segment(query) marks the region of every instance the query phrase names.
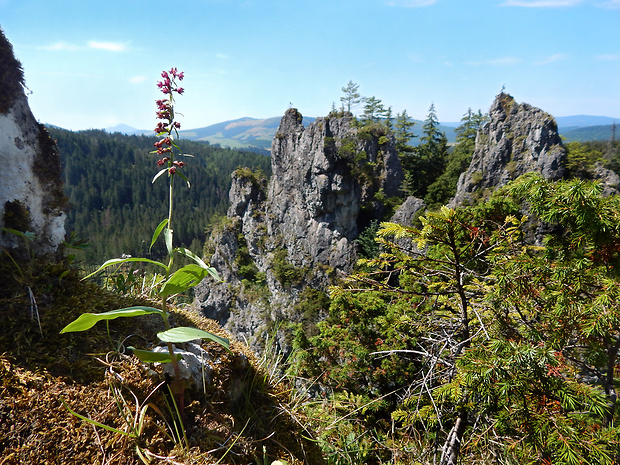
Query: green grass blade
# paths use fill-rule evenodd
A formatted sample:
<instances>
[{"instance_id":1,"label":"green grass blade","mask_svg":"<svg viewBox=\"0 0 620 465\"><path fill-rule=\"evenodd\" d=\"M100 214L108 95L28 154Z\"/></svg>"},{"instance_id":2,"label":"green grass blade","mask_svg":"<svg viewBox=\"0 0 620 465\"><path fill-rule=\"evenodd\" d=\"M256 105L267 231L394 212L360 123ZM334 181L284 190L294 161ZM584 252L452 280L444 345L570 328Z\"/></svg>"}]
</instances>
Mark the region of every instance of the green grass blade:
<instances>
[{"instance_id":1,"label":"green grass blade","mask_svg":"<svg viewBox=\"0 0 620 465\"><path fill-rule=\"evenodd\" d=\"M136 437L136 435L132 433L129 433L101 423L84 416L76 412L70 408L64 400L64 399L60 398L61 401L65 408L73 415L80 419L89 423L107 430L113 432L126 436L132 437Z\"/></svg>"}]
</instances>

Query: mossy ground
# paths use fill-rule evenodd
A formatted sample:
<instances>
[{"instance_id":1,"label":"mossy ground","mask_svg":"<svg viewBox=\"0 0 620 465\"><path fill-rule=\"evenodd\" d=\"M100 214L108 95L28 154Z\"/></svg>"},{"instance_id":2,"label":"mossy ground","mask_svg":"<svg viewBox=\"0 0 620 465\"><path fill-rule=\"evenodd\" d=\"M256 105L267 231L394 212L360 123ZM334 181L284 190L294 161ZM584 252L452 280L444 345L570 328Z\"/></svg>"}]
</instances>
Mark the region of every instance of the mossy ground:
<instances>
[{"instance_id":1,"label":"mossy ground","mask_svg":"<svg viewBox=\"0 0 620 465\"><path fill-rule=\"evenodd\" d=\"M155 341L156 331L163 329L156 318L142 317L110 321L109 334L102 322L87 332L60 334L60 330L83 312L101 312L133 305L154 305L136 298L119 296L79 279L78 275L61 263L45 260L13 262L4 251L0 259L0 272L4 282L0 290L0 464L143 464L136 451L137 447L152 458L150 463L195 464L271 464L276 458L290 463L323 463L319 450L299 421L291 416L287 406L289 391L285 385L272 385L255 356L246 346L233 340L230 353L215 343L202 344L216 361L212 385L205 391L187 391L185 421L189 448L175 444L170 434L171 414L167 406L165 380L157 368L144 366L134 357L121 353L124 346L146 347ZM143 430L137 439L91 425L71 414L66 407L103 424L128 432L136 416L136 405L151 403L156 407L147 409ZM214 322L180 308L172 313L175 324L195 326L225 337L230 337ZM28 286L36 297L40 327L29 297Z\"/></svg>"}]
</instances>

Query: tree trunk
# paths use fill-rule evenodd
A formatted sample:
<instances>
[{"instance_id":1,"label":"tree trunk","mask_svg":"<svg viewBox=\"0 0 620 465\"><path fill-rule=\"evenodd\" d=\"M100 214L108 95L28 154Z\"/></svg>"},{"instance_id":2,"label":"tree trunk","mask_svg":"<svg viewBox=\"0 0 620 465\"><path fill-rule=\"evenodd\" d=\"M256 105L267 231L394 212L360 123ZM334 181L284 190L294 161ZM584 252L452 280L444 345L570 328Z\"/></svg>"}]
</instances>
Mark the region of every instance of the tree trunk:
<instances>
[{"instance_id":1,"label":"tree trunk","mask_svg":"<svg viewBox=\"0 0 620 465\"><path fill-rule=\"evenodd\" d=\"M447 437L442 452L441 460L439 465L456 465L458 461L458 457L460 452L462 438L467 424L467 413L465 410L461 410L457 419L453 427Z\"/></svg>"}]
</instances>

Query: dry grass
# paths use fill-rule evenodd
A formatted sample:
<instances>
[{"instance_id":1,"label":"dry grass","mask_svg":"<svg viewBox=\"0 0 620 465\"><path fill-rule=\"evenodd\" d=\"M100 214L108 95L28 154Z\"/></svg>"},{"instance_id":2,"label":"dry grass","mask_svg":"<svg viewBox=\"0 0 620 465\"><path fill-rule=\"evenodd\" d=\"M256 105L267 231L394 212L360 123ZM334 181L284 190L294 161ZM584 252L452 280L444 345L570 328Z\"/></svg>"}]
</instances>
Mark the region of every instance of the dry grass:
<instances>
[{"instance_id":1,"label":"dry grass","mask_svg":"<svg viewBox=\"0 0 620 465\"><path fill-rule=\"evenodd\" d=\"M323 460L314 442L306 439L309 433L287 413L288 389L280 385L272 385L269 378L260 368L255 356L245 345L233 340L230 353L215 343L203 344L214 360L213 384L205 391L187 391L185 424L189 448L176 444L170 432L173 421L163 375L156 368L144 366L133 357L117 352L127 345L145 347L154 342L155 333L160 329L158 319L148 317L113 320L110 325L110 338L103 323L84 333L59 334L60 330L84 311L99 312L146 302L117 296L79 280L75 273L56 263L38 264L29 274L29 285L36 295L43 334L31 318L24 280L17 279L13 263L3 257L0 261L0 274L5 284L0 291L0 464L118 464L129 465L143 463L136 451L137 446L155 464L268 464L277 459L293 463L321 464ZM173 312L175 324L195 326L224 337L231 337L216 323L184 309ZM137 438L100 428L73 416L63 404L63 400L73 411L118 430L130 432L140 406L152 403L143 420L143 430Z\"/></svg>"}]
</instances>

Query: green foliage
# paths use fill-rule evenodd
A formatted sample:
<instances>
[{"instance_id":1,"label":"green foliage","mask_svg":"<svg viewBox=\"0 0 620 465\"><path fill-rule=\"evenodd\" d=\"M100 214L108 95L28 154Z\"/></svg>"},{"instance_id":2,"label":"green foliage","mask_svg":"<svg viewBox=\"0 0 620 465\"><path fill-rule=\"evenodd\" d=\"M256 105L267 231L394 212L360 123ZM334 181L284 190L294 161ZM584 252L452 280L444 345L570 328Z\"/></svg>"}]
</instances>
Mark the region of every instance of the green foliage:
<instances>
[{"instance_id":1,"label":"green foliage","mask_svg":"<svg viewBox=\"0 0 620 465\"><path fill-rule=\"evenodd\" d=\"M570 178L591 179L593 175L593 171L596 163L603 163L603 155L601 151L591 147L587 144L576 142L570 142L564 146L567 150L567 161L566 166Z\"/></svg>"},{"instance_id":2,"label":"green foliage","mask_svg":"<svg viewBox=\"0 0 620 465\"><path fill-rule=\"evenodd\" d=\"M365 124L375 123L379 123L382 119L386 117L388 111L385 107L381 100L373 96L364 99L364 111L362 117L362 122Z\"/></svg>"},{"instance_id":3,"label":"green foliage","mask_svg":"<svg viewBox=\"0 0 620 465\"><path fill-rule=\"evenodd\" d=\"M348 112L351 112L352 108L358 105L364 100L361 96L359 92L359 85L350 80L346 87L341 88L344 95L340 99L342 103L342 108Z\"/></svg>"},{"instance_id":4,"label":"green foliage","mask_svg":"<svg viewBox=\"0 0 620 465\"><path fill-rule=\"evenodd\" d=\"M145 315L155 313L162 314L162 310L150 307L136 306L138 307L130 307L97 314L91 313L84 313L75 320L63 328L59 333L75 332L88 330L100 321L107 321L122 317L132 317Z\"/></svg>"},{"instance_id":5,"label":"green foliage","mask_svg":"<svg viewBox=\"0 0 620 465\"><path fill-rule=\"evenodd\" d=\"M356 241L359 247L359 254L361 258L374 258L378 256L380 248L375 239L380 226L379 222L377 220L373 220L368 227L365 228L359 235Z\"/></svg>"},{"instance_id":6,"label":"green foliage","mask_svg":"<svg viewBox=\"0 0 620 465\"><path fill-rule=\"evenodd\" d=\"M268 178L262 170L260 166L256 169L252 169L246 166L242 167L238 167L234 172L234 174L237 178L246 180L251 182L257 188L264 192L268 181Z\"/></svg>"},{"instance_id":7,"label":"green foliage","mask_svg":"<svg viewBox=\"0 0 620 465\"><path fill-rule=\"evenodd\" d=\"M163 184L156 183L151 186L143 180L151 179L157 171L154 156L149 154L158 138L153 137L110 134L96 130L73 132L51 127L47 129L57 142L64 169L65 190L72 207L68 213L67 230L87 239L92 245L88 250L79 253L79 257L88 264L100 263L109 257L122 255L143 256L149 252L149 242L144 241L158 225L158 219L167 216L168 191ZM232 172L241 165L270 174L270 159L263 155L214 147L204 143L180 140L178 144L182 153L192 153L195 157L183 168L187 177L192 179L192 189L183 189L183 194L175 199L175 214L178 219L175 229L175 236L181 246L193 249L192 243L203 244L206 238L205 228L216 218L226 214ZM158 243L151 249L152 257L159 258L167 255L164 243ZM260 181L261 177L258 171L251 176Z\"/></svg>"},{"instance_id":8,"label":"green foliage","mask_svg":"<svg viewBox=\"0 0 620 465\"><path fill-rule=\"evenodd\" d=\"M243 234L239 233L237 238L238 242L237 253L234 264L237 267L239 275L250 283L260 281L259 276L259 271L250 254L247 242Z\"/></svg>"},{"instance_id":9,"label":"green foliage","mask_svg":"<svg viewBox=\"0 0 620 465\"><path fill-rule=\"evenodd\" d=\"M284 249L277 249L274 253L272 263L272 267L275 278L284 286L293 286L301 284L306 274L306 269L298 267L288 261L288 252Z\"/></svg>"},{"instance_id":10,"label":"green foliage","mask_svg":"<svg viewBox=\"0 0 620 465\"><path fill-rule=\"evenodd\" d=\"M399 154L403 157L407 154L413 151L413 147L411 146L411 142L414 138L413 129L415 122L411 120L405 109L400 113L397 116L395 127L395 133L396 149Z\"/></svg>"},{"instance_id":11,"label":"green foliage","mask_svg":"<svg viewBox=\"0 0 620 465\"><path fill-rule=\"evenodd\" d=\"M165 173L168 179L168 215L155 229L150 244L150 250L163 232L168 258L167 264L146 258L129 257L107 260L94 274L113 266L136 262L152 264L162 269L163 277L157 284L162 309L140 306L118 309L100 313L84 313L63 328L60 333L84 331L94 326L97 322L113 320L122 317L134 317L152 314L158 314L162 319L165 329L157 334L158 339L166 344L168 353L167 359L171 362L176 378L170 389L176 398L175 402L178 407L178 421L182 425L184 413L184 383L180 376L179 359L175 354L173 345L199 339L212 340L229 350L229 341L206 331L190 327L171 327L168 310L169 298L176 294L184 292L201 282L207 276L220 280L214 269L206 265L202 259L186 248L173 248L173 218L174 180L178 176L190 186L186 176L180 170L185 164L175 159L183 155L173 137L181 125L174 120L174 102L173 91L182 94L183 89L175 87L183 78L183 73L178 74L176 68L172 68L169 73L163 72L164 82L157 83L167 97L158 101L158 119L166 121L158 123L157 130L162 139L153 145L158 148L155 152L163 158L158 161L158 166L166 166L153 179L152 184ZM161 355L155 351L134 350L141 361L152 362L161 361ZM177 254L193 262L174 270L174 259Z\"/></svg>"},{"instance_id":12,"label":"green foliage","mask_svg":"<svg viewBox=\"0 0 620 465\"><path fill-rule=\"evenodd\" d=\"M301 325L297 328L297 332L302 332L297 336L304 338L311 336L315 336L318 332L316 322L322 319L327 313L330 303L328 295L324 291L307 287L299 295L298 301L295 305L293 313L301 316Z\"/></svg>"},{"instance_id":13,"label":"green foliage","mask_svg":"<svg viewBox=\"0 0 620 465\"><path fill-rule=\"evenodd\" d=\"M0 95L0 114L7 114L18 95L23 94L24 79L23 70L20 62L15 57L13 53L13 49L10 43L6 38L3 31L0 29L0 87L3 91Z\"/></svg>"},{"instance_id":14,"label":"green foliage","mask_svg":"<svg viewBox=\"0 0 620 465\"><path fill-rule=\"evenodd\" d=\"M319 325L320 334L307 340L304 355L306 371L339 393L381 400L381 408L371 413L354 410L347 420L363 426L390 418L398 426L392 436L404 448L419 447L418 461L444 463L507 463L612 464L620 451L617 417L620 411L616 398L618 354L620 350L620 283L618 279L620 242L620 201L615 197L602 197L598 185L580 179L552 183L530 173L496 192L489 200L474 207L428 212L420 218L421 229L383 222L378 235L383 251L377 258L361 260L358 269L343 287L333 289L329 318ZM524 204L536 221L547 223L551 233L541 248L525 243L527 218L517 213ZM374 451L364 462L379 462L379 451ZM334 445L342 440L332 436Z\"/></svg>"},{"instance_id":15,"label":"green foliage","mask_svg":"<svg viewBox=\"0 0 620 465\"><path fill-rule=\"evenodd\" d=\"M457 134L457 143L452 153L448 157L445 169L429 187L424 200L428 208L433 209L445 204L455 195L459 176L463 172L469 167L475 148L475 142L478 130L486 120L486 116L482 114L480 110L475 114L470 108L467 113L462 118L460 126L455 130Z\"/></svg>"},{"instance_id":16,"label":"green foliage","mask_svg":"<svg viewBox=\"0 0 620 465\"><path fill-rule=\"evenodd\" d=\"M422 198L426 196L429 187L443 172L445 167L448 148L446 135L438 130L439 123L435 112L434 105L431 105L423 130L419 145L410 149L403 145L404 151L400 152L401 161L405 175L404 189L407 194ZM405 129L402 137L404 142Z\"/></svg>"}]
</instances>

